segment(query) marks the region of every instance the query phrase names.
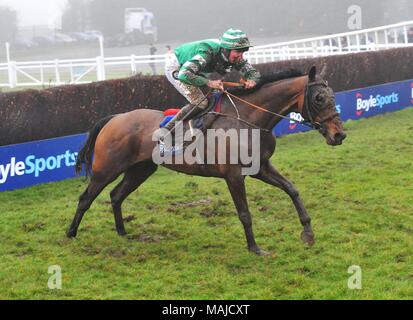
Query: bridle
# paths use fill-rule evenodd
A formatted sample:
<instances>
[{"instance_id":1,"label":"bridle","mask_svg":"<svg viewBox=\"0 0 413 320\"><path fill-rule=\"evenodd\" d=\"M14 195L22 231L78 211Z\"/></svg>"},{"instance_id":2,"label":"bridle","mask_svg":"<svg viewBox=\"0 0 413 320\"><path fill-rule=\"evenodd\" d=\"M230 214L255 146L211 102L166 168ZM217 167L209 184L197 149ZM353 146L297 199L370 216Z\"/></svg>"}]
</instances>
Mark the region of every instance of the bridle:
<instances>
[{"instance_id":1,"label":"bridle","mask_svg":"<svg viewBox=\"0 0 413 320\"><path fill-rule=\"evenodd\" d=\"M328 89L328 91L331 91L331 95L327 96L330 98L334 98L334 94L326 81L322 80L311 82L306 85L304 102L303 105L303 111L305 111L306 115L302 111L301 113L305 121L301 123L306 124L311 127L323 133L325 129L323 124L328 121L334 118L339 116L336 111L325 117L321 119L317 122L315 120L315 115L320 113L321 109L314 100L317 98L312 99L314 94L312 88L317 87L323 87ZM305 118L307 114L307 119ZM309 102L312 101L312 103Z\"/></svg>"},{"instance_id":2,"label":"bridle","mask_svg":"<svg viewBox=\"0 0 413 320\"><path fill-rule=\"evenodd\" d=\"M313 95L313 91L312 88L319 87L321 86L327 88L331 93L330 98L334 98L334 94L329 87L327 81L321 80L307 83L305 90L303 105L301 108L301 113L305 121L299 121L277 113L268 110L257 105L251 103L227 91L224 91L231 103L235 109L238 116L237 120L241 121L248 124L253 127L257 127L257 126L244 120L239 117L239 111L231 97L245 104L250 107L254 108L262 112L268 113L275 116L300 124L319 131L324 134L326 129L323 124L328 121L336 117L338 117L338 113L336 111L330 115L321 119L320 121L315 122L315 115L320 113L321 109L315 102L311 100ZM232 87L244 87L243 83L232 83L224 82L224 85L228 85ZM259 128L263 130L268 131L267 129Z\"/></svg>"}]
</instances>

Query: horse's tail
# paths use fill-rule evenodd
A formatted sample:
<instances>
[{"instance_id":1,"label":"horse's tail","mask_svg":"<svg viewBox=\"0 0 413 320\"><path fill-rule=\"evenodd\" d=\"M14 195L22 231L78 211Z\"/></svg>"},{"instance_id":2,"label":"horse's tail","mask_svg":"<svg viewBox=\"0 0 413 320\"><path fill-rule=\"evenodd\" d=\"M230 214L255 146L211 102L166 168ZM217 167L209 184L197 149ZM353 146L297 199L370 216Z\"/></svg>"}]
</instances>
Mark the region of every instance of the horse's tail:
<instances>
[{"instance_id":1,"label":"horse's tail","mask_svg":"<svg viewBox=\"0 0 413 320\"><path fill-rule=\"evenodd\" d=\"M115 116L111 115L98 121L94 126L89 132L88 138L85 144L79 153L77 157L75 168L76 174L79 176L82 170L82 165L84 165L85 171L87 177L91 175L92 162L92 158L95 145L98 135L105 125Z\"/></svg>"}]
</instances>

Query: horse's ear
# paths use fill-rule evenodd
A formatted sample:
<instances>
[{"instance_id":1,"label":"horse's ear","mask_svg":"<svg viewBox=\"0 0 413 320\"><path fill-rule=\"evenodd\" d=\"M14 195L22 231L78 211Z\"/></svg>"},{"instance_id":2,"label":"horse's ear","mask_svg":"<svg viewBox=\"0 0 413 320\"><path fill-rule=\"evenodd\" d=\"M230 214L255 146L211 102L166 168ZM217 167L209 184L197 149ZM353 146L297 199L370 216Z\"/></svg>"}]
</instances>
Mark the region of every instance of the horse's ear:
<instances>
[{"instance_id":1,"label":"horse's ear","mask_svg":"<svg viewBox=\"0 0 413 320\"><path fill-rule=\"evenodd\" d=\"M324 65L320 73L320 77L323 78L325 78L327 74L327 64L324 64Z\"/></svg>"},{"instance_id":2,"label":"horse's ear","mask_svg":"<svg viewBox=\"0 0 413 320\"><path fill-rule=\"evenodd\" d=\"M311 82L315 81L316 77L316 71L317 73L316 66L312 66L310 69L308 74L310 82Z\"/></svg>"}]
</instances>

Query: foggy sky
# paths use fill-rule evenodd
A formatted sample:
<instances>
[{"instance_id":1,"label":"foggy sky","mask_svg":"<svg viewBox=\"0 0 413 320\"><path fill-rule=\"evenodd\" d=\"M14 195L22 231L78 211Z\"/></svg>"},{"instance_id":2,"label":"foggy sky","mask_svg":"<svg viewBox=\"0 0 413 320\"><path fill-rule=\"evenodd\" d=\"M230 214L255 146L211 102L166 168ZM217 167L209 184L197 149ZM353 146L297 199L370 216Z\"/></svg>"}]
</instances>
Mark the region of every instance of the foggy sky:
<instances>
[{"instance_id":1,"label":"foggy sky","mask_svg":"<svg viewBox=\"0 0 413 320\"><path fill-rule=\"evenodd\" d=\"M50 24L59 17L62 12L64 7L67 0L4 0L0 0L0 6L6 6L11 8L17 11L18 15L18 22L19 26L46 25Z\"/></svg>"},{"instance_id":2,"label":"foggy sky","mask_svg":"<svg viewBox=\"0 0 413 320\"><path fill-rule=\"evenodd\" d=\"M299 23L307 22L306 26L302 27L299 31L306 30L310 33L337 32L347 31L346 19L348 19L347 8L343 7L342 2L360 4L363 9L363 28L399 22L413 19L412 0L383 0L379 1L369 0L348 0L344 1L336 0L292 0L288 1L280 0L267 0L265 2L274 4L274 17L269 18L267 13L271 11L260 12L259 14L266 17L262 19L257 18L260 5L255 12L249 13L251 9L251 4L245 0L239 0L240 4L235 13L228 16L229 24L235 25L234 21L250 30L260 29L262 24L266 24L267 29L275 30L289 31L291 22L281 18L289 15L293 15L292 21L298 22L291 24L294 28ZM205 30L210 30L212 34L216 34L217 30L211 30L215 27L210 21L213 14L207 10L205 4L210 2L216 5L217 1L200 0L195 7L183 7L178 5L189 1L173 0L143 0L136 2L155 13L160 34L170 33L170 37L174 39L188 33L187 26L181 21L174 21L175 17L163 8L163 4L175 3L182 17L194 18L187 13L193 12L196 17L192 21L199 18L191 27L192 35L203 34ZM7 6L17 11L19 27L29 27L35 25L49 26L49 29L61 29L59 22L68 0L0 0L0 6ZM336 20L330 20L330 25L323 24L327 15L332 13L336 2L341 14ZM224 0L216 10L229 10ZM318 10L312 17L307 13L315 6ZM205 9L202 13L197 7ZM316 28L319 20L320 28ZM112 23L111 18L106 21ZM283 26L289 30L284 30Z\"/></svg>"}]
</instances>

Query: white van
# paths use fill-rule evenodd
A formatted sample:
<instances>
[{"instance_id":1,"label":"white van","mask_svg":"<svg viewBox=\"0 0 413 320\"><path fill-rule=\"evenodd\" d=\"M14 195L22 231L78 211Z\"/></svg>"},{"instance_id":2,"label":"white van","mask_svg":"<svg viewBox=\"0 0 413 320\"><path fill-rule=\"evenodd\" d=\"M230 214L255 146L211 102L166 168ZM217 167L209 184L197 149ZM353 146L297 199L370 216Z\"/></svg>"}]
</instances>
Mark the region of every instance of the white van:
<instances>
[{"instance_id":1,"label":"white van","mask_svg":"<svg viewBox=\"0 0 413 320\"><path fill-rule=\"evenodd\" d=\"M125 8L125 34L133 33L134 32L139 31L143 34L152 36L153 41L156 42L157 40L157 27L156 27L154 14L144 8Z\"/></svg>"}]
</instances>

